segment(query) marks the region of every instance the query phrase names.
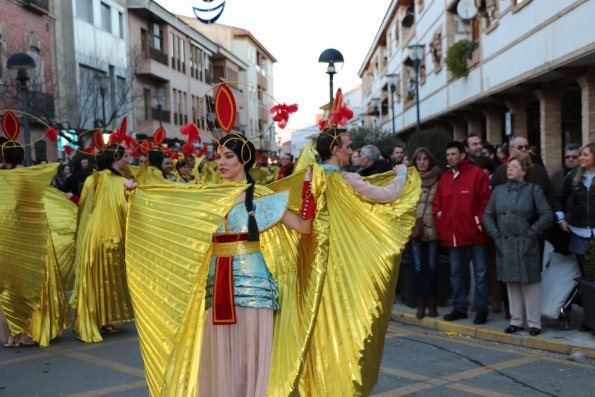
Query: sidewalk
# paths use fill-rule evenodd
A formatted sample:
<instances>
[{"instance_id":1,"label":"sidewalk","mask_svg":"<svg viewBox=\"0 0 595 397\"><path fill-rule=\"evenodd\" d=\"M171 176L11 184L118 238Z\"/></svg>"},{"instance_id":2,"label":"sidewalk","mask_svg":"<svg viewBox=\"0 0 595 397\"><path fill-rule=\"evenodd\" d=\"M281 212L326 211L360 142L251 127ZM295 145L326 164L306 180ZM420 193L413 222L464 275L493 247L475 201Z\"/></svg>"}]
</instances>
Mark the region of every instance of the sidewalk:
<instances>
[{"instance_id":1,"label":"sidewalk","mask_svg":"<svg viewBox=\"0 0 595 397\"><path fill-rule=\"evenodd\" d=\"M505 319L504 311L500 313L489 313L488 322L483 325L473 325L474 312L469 312L469 318L452 322L444 321L441 316L451 311L451 307L438 307L439 316L435 318L426 317L421 320L417 319L415 315L416 309L407 306L399 300L394 305L391 319L406 324L419 326L440 331L453 336L462 335L480 339L537 349L563 354L570 354L579 352L590 358L595 358L595 335L590 332L579 332L578 328L582 319L582 309L574 304L572 315L574 322L574 329L568 331L560 330L557 320L544 319L542 323L542 333L538 336L530 336L526 330L512 335L504 333L504 329L509 325L509 321Z\"/></svg>"}]
</instances>

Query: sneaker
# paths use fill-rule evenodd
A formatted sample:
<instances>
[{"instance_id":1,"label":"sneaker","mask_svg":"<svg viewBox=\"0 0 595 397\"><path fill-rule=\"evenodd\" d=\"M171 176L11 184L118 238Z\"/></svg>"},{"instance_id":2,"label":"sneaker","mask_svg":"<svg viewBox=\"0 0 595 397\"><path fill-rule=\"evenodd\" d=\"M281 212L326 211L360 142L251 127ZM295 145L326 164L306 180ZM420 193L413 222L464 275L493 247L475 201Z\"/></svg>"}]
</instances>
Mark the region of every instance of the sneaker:
<instances>
[{"instance_id":1,"label":"sneaker","mask_svg":"<svg viewBox=\"0 0 595 397\"><path fill-rule=\"evenodd\" d=\"M539 328L531 327L530 327L528 333L529 331L529 335L534 336L540 335L541 331Z\"/></svg>"},{"instance_id":2,"label":"sneaker","mask_svg":"<svg viewBox=\"0 0 595 397\"><path fill-rule=\"evenodd\" d=\"M474 324L485 324L487 321L488 314L487 311L483 311L483 310L477 312L475 317L473 321Z\"/></svg>"},{"instance_id":3,"label":"sneaker","mask_svg":"<svg viewBox=\"0 0 595 397\"><path fill-rule=\"evenodd\" d=\"M461 319L465 319L468 318L467 313L459 311L455 309L454 308L451 312L443 316L444 321L453 321Z\"/></svg>"}]
</instances>

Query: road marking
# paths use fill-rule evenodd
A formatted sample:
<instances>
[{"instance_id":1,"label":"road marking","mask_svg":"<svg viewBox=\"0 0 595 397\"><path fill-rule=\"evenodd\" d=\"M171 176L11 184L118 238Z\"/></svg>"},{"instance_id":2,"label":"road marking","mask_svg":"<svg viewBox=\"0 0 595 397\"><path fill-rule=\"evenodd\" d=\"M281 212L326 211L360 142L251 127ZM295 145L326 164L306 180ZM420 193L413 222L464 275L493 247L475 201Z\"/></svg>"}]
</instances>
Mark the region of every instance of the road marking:
<instances>
[{"instance_id":1,"label":"road marking","mask_svg":"<svg viewBox=\"0 0 595 397\"><path fill-rule=\"evenodd\" d=\"M141 388L146 387L146 382L142 381L138 381L140 382L129 383L121 385L102 388L79 393L70 394L63 397L94 397L107 395L119 392L122 392Z\"/></svg>"},{"instance_id":2,"label":"road marking","mask_svg":"<svg viewBox=\"0 0 595 397\"><path fill-rule=\"evenodd\" d=\"M122 344L131 343L137 341L139 337L130 337L126 338L122 338L116 339L112 341L95 343L85 343L80 347L74 348L71 350L78 351L84 351L102 348L106 346L116 346Z\"/></svg>"},{"instance_id":3,"label":"road marking","mask_svg":"<svg viewBox=\"0 0 595 397\"><path fill-rule=\"evenodd\" d=\"M99 365L121 372L133 375L144 378L145 374L143 369L141 369L124 364L119 363L114 361L83 353L75 352L64 354L67 356L83 361L88 362L92 364Z\"/></svg>"},{"instance_id":4,"label":"road marking","mask_svg":"<svg viewBox=\"0 0 595 397\"><path fill-rule=\"evenodd\" d=\"M51 357L51 354L47 353L44 352L39 355L23 356L22 357L7 359L9 360L0 361L0 366L24 362L30 360L47 358Z\"/></svg>"},{"instance_id":5,"label":"road marking","mask_svg":"<svg viewBox=\"0 0 595 397\"><path fill-rule=\"evenodd\" d=\"M513 396L506 394L495 392L474 387L457 383L446 386L449 388L461 391L468 393L486 397L513 397Z\"/></svg>"},{"instance_id":6,"label":"road marking","mask_svg":"<svg viewBox=\"0 0 595 397\"><path fill-rule=\"evenodd\" d=\"M392 368L386 367L381 367L380 371L383 373L388 374L394 376L400 377L411 380L420 381L425 381L429 379L429 377L417 374L412 372L400 370Z\"/></svg>"},{"instance_id":7,"label":"road marking","mask_svg":"<svg viewBox=\"0 0 595 397\"><path fill-rule=\"evenodd\" d=\"M492 372L512 367L526 364L534 362L539 360L536 358L521 358L519 359L506 361L496 364L479 367L469 370L447 376L441 377L443 379L450 381L458 381L473 378Z\"/></svg>"},{"instance_id":8,"label":"road marking","mask_svg":"<svg viewBox=\"0 0 595 397\"><path fill-rule=\"evenodd\" d=\"M530 357L536 358L535 354L518 351L511 351L511 349L519 349L532 350L531 348L515 345L511 345L500 342L485 340L483 341L501 344L503 347L492 346L485 344L481 344L476 341L470 341L444 335L437 335L426 332L419 332L402 329L395 325L391 325L388 329L392 332L397 330L403 334L403 336L417 336L422 338L426 337L428 338L442 340L446 339L452 342L494 351L502 352L519 356ZM572 361L564 359L543 356L539 356L539 360L552 362L572 366L576 366L584 368L593 369L595 365L591 364ZM556 354L565 355L561 353L554 353ZM411 326L403 324L405 326Z\"/></svg>"},{"instance_id":9,"label":"road marking","mask_svg":"<svg viewBox=\"0 0 595 397\"><path fill-rule=\"evenodd\" d=\"M436 387L433 385L422 383L418 383L416 384L402 387L387 391L382 393L374 394L373 397L398 397L428 389Z\"/></svg>"}]
</instances>

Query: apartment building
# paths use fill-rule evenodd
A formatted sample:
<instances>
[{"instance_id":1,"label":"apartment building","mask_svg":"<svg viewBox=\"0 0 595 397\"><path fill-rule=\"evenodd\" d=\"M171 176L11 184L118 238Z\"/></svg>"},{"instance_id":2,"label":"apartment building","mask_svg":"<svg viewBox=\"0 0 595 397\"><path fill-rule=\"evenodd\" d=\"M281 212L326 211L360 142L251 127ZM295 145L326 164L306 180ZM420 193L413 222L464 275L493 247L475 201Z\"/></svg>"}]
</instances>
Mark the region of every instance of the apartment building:
<instances>
[{"instance_id":1,"label":"apartment building","mask_svg":"<svg viewBox=\"0 0 595 397\"><path fill-rule=\"evenodd\" d=\"M57 104L56 124L61 128L76 131L79 137L87 144L91 141L91 130L98 128L110 131L115 128L123 117L130 114L133 76L131 70L134 55L129 52L128 40L126 0L63 0L56 3L55 11L56 25L55 37L57 66L54 72L54 77L58 84L55 97Z\"/></svg>"},{"instance_id":2,"label":"apartment building","mask_svg":"<svg viewBox=\"0 0 595 397\"><path fill-rule=\"evenodd\" d=\"M365 125L377 125L385 131L400 134L404 139L416 130L418 102L422 128L438 126L451 133L455 139L461 139L468 133L477 133L491 143L505 142L512 134L527 137L530 143L538 145L547 168L551 171L562 167L563 146L568 143L585 143L595 141L595 38L595 27L590 20L595 13L595 2L586 0L393 0L390 5L359 72L361 78ZM408 47L415 44L425 45L417 79ZM446 68L447 60L458 66L457 71ZM449 51L453 46L459 50L458 55Z\"/></svg>"},{"instance_id":3,"label":"apartment building","mask_svg":"<svg viewBox=\"0 0 595 397\"><path fill-rule=\"evenodd\" d=\"M7 67L7 62L11 55L18 53L25 53L35 60L36 67L32 72L27 83L28 91L28 110L46 122L51 121L55 115L53 95L55 90L54 70L56 66L55 59L54 33L56 26L53 14L55 5L53 1L47 0L30 0L26 1L6 0L2 2L2 11L0 15L0 109L23 109L23 96L19 89L19 83L11 77ZM48 144L46 140L42 139L45 126L31 119L30 132L30 145L31 158L36 161L47 160L54 161L57 156L56 145ZM24 144L24 131L21 131L18 140Z\"/></svg>"}]
</instances>

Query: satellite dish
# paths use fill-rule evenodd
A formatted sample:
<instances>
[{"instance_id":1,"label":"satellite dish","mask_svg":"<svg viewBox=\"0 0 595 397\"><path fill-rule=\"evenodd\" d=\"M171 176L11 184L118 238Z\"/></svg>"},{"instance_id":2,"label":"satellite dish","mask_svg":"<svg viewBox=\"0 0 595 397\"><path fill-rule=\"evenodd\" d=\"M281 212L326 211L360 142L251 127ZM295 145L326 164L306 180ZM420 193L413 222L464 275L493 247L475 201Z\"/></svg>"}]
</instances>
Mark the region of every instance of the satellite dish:
<instances>
[{"instance_id":1,"label":"satellite dish","mask_svg":"<svg viewBox=\"0 0 595 397\"><path fill-rule=\"evenodd\" d=\"M478 14L478 9L475 3L475 0L460 0L456 8L458 16L464 20L472 19Z\"/></svg>"}]
</instances>

